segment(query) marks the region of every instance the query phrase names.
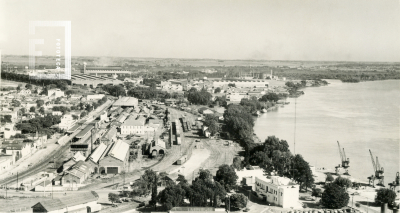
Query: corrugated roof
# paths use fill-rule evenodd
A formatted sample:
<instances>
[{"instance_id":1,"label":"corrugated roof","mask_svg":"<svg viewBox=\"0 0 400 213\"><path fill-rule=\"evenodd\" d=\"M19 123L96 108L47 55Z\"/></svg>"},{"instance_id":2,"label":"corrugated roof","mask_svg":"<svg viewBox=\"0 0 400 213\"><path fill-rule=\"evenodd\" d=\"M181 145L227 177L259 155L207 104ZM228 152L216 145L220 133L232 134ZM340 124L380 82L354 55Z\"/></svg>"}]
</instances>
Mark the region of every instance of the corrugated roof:
<instances>
[{"instance_id":1,"label":"corrugated roof","mask_svg":"<svg viewBox=\"0 0 400 213\"><path fill-rule=\"evenodd\" d=\"M109 154L109 155L122 161L124 161L128 151L129 151L129 145L126 143L120 140L116 142L115 143L115 144L111 150Z\"/></svg>"},{"instance_id":2,"label":"corrugated roof","mask_svg":"<svg viewBox=\"0 0 400 213\"><path fill-rule=\"evenodd\" d=\"M124 124L120 125L123 126L143 126L145 124L146 120L146 118L144 117L140 117L137 119L133 118L135 117L131 117L125 121Z\"/></svg>"},{"instance_id":3,"label":"corrugated roof","mask_svg":"<svg viewBox=\"0 0 400 213\"><path fill-rule=\"evenodd\" d=\"M137 99L133 97L123 97L119 99L112 105L115 106L137 106L138 104L138 99Z\"/></svg>"},{"instance_id":4,"label":"corrugated roof","mask_svg":"<svg viewBox=\"0 0 400 213\"><path fill-rule=\"evenodd\" d=\"M42 206L48 211L60 210L66 208L66 207L70 207L94 201L97 201L99 197L97 193L93 191L90 192L78 193L61 198L63 199L57 198L55 198L51 200L42 201L32 206L32 208L38 205Z\"/></svg>"},{"instance_id":5,"label":"corrugated roof","mask_svg":"<svg viewBox=\"0 0 400 213\"><path fill-rule=\"evenodd\" d=\"M77 138L81 138L85 136L88 132L92 130L94 127L93 125L89 125L87 126L80 132L76 135Z\"/></svg>"},{"instance_id":6,"label":"corrugated roof","mask_svg":"<svg viewBox=\"0 0 400 213\"><path fill-rule=\"evenodd\" d=\"M77 162L79 161L83 161L87 158L85 157L79 152L77 152L73 157L72 159Z\"/></svg>"},{"instance_id":7,"label":"corrugated roof","mask_svg":"<svg viewBox=\"0 0 400 213\"><path fill-rule=\"evenodd\" d=\"M101 143L100 144L90 156L89 159L96 163L98 162L100 158L103 154L107 147L105 144Z\"/></svg>"}]
</instances>

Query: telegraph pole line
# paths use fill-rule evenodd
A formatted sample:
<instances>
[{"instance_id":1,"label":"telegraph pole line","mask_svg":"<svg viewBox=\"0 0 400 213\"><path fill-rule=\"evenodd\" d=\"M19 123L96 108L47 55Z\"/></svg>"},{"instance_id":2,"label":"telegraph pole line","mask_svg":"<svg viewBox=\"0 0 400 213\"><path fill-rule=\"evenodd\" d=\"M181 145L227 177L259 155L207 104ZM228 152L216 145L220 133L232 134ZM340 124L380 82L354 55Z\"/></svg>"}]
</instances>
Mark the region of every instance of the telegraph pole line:
<instances>
[{"instance_id":1,"label":"telegraph pole line","mask_svg":"<svg viewBox=\"0 0 400 213\"><path fill-rule=\"evenodd\" d=\"M296 114L297 98L295 98L295 115L294 130L294 156L295 154L295 147L296 133L296 117L297 115Z\"/></svg>"}]
</instances>

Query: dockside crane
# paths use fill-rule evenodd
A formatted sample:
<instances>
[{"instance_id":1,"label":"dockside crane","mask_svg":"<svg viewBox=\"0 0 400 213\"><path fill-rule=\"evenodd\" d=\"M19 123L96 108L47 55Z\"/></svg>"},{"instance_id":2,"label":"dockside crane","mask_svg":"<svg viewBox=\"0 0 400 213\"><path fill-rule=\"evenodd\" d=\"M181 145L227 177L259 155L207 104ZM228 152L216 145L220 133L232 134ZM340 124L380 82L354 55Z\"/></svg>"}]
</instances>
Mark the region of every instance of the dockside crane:
<instances>
[{"instance_id":1,"label":"dockside crane","mask_svg":"<svg viewBox=\"0 0 400 213\"><path fill-rule=\"evenodd\" d=\"M396 187L399 187L400 185L400 175L398 171L396 174L396 177L395 181L394 181L391 183L389 183L390 189L394 191L395 193L396 191Z\"/></svg>"},{"instance_id":2,"label":"dockside crane","mask_svg":"<svg viewBox=\"0 0 400 213\"><path fill-rule=\"evenodd\" d=\"M346 175L349 175L348 170L349 166L350 168L349 164L350 162L348 157L347 159L344 148L342 149L341 149L339 141L337 141L338 146L339 150L339 152L341 160L341 164L340 164L334 168L336 168L336 174L339 175L340 168L342 168L346 171L342 174Z\"/></svg>"},{"instance_id":3,"label":"dockside crane","mask_svg":"<svg viewBox=\"0 0 400 213\"><path fill-rule=\"evenodd\" d=\"M380 166L379 160L377 156L376 157L376 161L375 163L373 155L371 151L372 150L369 150L373 167L374 171L374 174L369 177L368 176L369 182L369 184L373 186L374 188L374 182L376 178L379 181L377 185L384 186L384 168Z\"/></svg>"}]
</instances>

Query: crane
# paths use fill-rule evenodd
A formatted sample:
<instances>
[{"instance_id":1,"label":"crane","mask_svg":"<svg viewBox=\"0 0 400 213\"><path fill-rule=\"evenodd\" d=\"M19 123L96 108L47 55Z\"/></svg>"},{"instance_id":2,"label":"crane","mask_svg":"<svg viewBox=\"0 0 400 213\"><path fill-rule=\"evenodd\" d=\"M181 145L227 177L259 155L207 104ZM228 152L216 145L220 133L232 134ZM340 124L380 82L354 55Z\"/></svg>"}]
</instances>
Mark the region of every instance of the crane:
<instances>
[{"instance_id":1,"label":"crane","mask_svg":"<svg viewBox=\"0 0 400 213\"><path fill-rule=\"evenodd\" d=\"M379 180L378 185L384 186L384 168L380 165L378 157L376 155L376 161L374 161L374 158L372 153L371 150L369 150L373 167L374 170L374 174L369 177L368 177L370 185L371 185L371 183L374 188L374 183L375 179Z\"/></svg>"},{"instance_id":2,"label":"crane","mask_svg":"<svg viewBox=\"0 0 400 213\"><path fill-rule=\"evenodd\" d=\"M341 149L339 141L337 141L338 146L339 150L339 151L341 162L342 163L335 167L336 169L336 174L339 175L339 171L341 167L342 168L346 171L342 174L349 175L348 171L349 165L349 158L347 158L345 152L344 148L342 149Z\"/></svg>"},{"instance_id":3,"label":"crane","mask_svg":"<svg viewBox=\"0 0 400 213\"><path fill-rule=\"evenodd\" d=\"M396 177L395 181L392 182L394 183L389 183L390 189L392 189L395 193L396 191L396 187L400 186L400 176L399 172L396 173Z\"/></svg>"}]
</instances>

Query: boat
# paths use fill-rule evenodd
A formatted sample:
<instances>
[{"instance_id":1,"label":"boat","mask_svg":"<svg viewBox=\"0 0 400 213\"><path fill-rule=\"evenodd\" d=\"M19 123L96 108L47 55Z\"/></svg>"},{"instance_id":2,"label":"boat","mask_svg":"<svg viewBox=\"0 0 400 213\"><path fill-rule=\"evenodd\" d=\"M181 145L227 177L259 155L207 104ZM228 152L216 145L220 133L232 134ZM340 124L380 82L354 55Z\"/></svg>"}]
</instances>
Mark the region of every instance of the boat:
<instances>
[{"instance_id":1,"label":"boat","mask_svg":"<svg viewBox=\"0 0 400 213\"><path fill-rule=\"evenodd\" d=\"M258 116L260 116L261 112L260 114L260 111L255 111L257 112L253 113L253 115Z\"/></svg>"},{"instance_id":2,"label":"boat","mask_svg":"<svg viewBox=\"0 0 400 213\"><path fill-rule=\"evenodd\" d=\"M267 109L265 108L263 108L262 111L263 113L267 113Z\"/></svg>"}]
</instances>

